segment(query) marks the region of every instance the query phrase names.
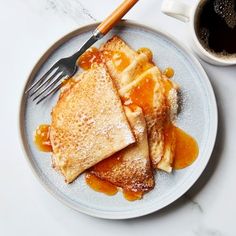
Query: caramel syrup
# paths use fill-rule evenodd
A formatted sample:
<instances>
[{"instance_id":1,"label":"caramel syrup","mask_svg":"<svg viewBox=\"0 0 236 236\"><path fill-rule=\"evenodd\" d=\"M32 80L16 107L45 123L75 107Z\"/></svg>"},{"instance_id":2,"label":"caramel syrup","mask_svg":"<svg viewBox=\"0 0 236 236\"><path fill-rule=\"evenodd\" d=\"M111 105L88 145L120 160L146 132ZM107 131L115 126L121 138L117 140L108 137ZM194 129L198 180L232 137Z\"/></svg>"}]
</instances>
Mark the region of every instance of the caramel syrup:
<instances>
[{"instance_id":1,"label":"caramel syrup","mask_svg":"<svg viewBox=\"0 0 236 236\"><path fill-rule=\"evenodd\" d=\"M167 67L163 72L163 74L167 76L168 78L172 78L174 75L174 69L170 67Z\"/></svg>"},{"instance_id":2,"label":"caramel syrup","mask_svg":"<svg viewBox=\"0 0 236 236\"><path fill-rule=\"evenodd\" d=\"M34 141L37 147L40 151L47 152L51 152L52 150L52 146L51 146L49 134L50 130L50 126L45 124L43 124L38 126L35 132Z\"/></svg>"},{"instance_id":3,"label":"caramel syrup","mask_svg":"<svg viewBox=\"0 0 236 236\"><path fill-rule=\"evenodd\" d=\"M93 63L98 63L98 64L102 62L101 54L99 50L97 48L93 47L91 47L84 53L80 56L77 62L77 65L83 69L86 70L90 69Z\"/></svg>"},{"instance_id":4,"label":"caramel syrup","mask_svg":"<svg viewBox=\"0 0 236 236\"><path fill-rule=\"evenodd\" d=\"M192 164L196 159L199 153L199 148L197 143L195 139L185 132L179 128L174 126L173 125L173 129L175 133L176 142L175 147L175 152L173 166L174 169L182 169Z\"/></svg>"},{"instance_id":5,"label":"caramel syrup","mask_svg":"<svg viewBox=\"0 0 236 236\"><path fill-rule=\"evenodd\" d=\"M100 52L97 48L93 47L89 49L85 52L85 53L81 55L77 62L77 65L83 69L86 70L90 69L93 63L101 63L102 61L102 56ZM104 57L112 61L114 65L118 71L122 71L130 64L130 60L125 54L125 53L118 51L104 51L103 54Z\"/></svg>"},{"instance_id":6,"label":"caramel syrup","mask_svg":"<svg viewBox=\"0 0 236 236\"><path fill-rule=\"evenodd\" d=\"M141 80L139 84L131 90L129 97L131 100L131 102L142 108L144 113L147 114L149 113L153 106L153 99L154 95L155 81L152 79L152 75L147 75L145 79Z\"/></svg>"},{"instance_id":7,"label":"caramel syrup","mask_svg":"<svg viewBox=\"0 0 236 236\"><path fill-rule=\"evenodd\" d=\"M153 55L152 51L148 48L142 47L144 48L139 48L137 51L138 54L142 53L146 55L148 59L148 61L152 62L153 56Z\"/></svg>"},{"instance_id":8,"label":"caramel syrup","mask_svg":"<svg viewBox=\"0 0 236 236\"><path fill-rule=\"evenodd\" d=\"M106 50L108 51L104 51L103 54L104 57L112 61L115 67L119 72L123 71L126 67L128 67L130 63L130 59L126 56L126 54L120 51L110 51Z\"/></svg>"},{"instance_id":9,"label":"caramel syrup","mask_svg":"<svg viewBox=\"0 0 236 236\"><path fill-rule=\"evenodd\" d=\"M85 177L87 185L89 186L94 190L98 192L101 192L105 194L110 196L115 195L118 191L117 187L109 182L101 179L90 173L86 173Z\"/></svg>"},{"instance_id":10,"label":"caramel syrup","mask_svg":"<svg viewBox=\"0 0 236 236\"><path fill-rule=\"evenodd\" d=\"M143 194L144 193L140 191L136 192L128 190L123 190L123 195L126 200L130 201L134 201L142 199Z\"/></svg>"},{"instance_id":11,"label":"caramel syrup","mask_svg":"<svg viewBox=\"0 0 236 236\"><path fill-rule=\"evenodd\" d=\"M109 172L112 168L113 166L117 165L122 162L122 157L121 152L118 152L114 154L108 158L100 162L91 168L91 171L93 171L101 173Z\"/></svg>"},{"instance_id":12,"label":"caramel syrup","mask_svg":"<svg viewBox=\"0 0 236 236\"><path fill-rule=\"evenodd\" d=\"M103 180L95 175L89 172L85 174L85 178L87 185L95 191L103 193L109 196L112 196L118 193L118 187L105 180ZM123 190L123 195L126 200L131 201L140 200L142 197L143 196L143 192L140 191L136 192L128 190Z\"/></svg>"}]
</instances>

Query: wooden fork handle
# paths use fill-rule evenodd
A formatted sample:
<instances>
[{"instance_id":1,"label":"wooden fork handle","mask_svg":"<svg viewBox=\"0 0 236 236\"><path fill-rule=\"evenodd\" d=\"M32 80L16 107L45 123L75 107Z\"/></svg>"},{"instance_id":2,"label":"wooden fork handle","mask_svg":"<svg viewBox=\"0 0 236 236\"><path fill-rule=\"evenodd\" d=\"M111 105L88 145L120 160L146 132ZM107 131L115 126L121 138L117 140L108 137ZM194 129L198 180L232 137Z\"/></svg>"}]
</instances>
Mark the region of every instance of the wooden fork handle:
<instances>
[{"instance_id":1,"label":"wooden fork handle","mask_svg":"<svg viewBox=\"0 0 236 236\"><path fill-rule=\"evenodd\" d=\"M137 0L124 0L122 4L110 15L97 27L97 30L100 34L105 35L113 26L117 24L128 11L139 1Z\"/></svg>"}]
</instances>

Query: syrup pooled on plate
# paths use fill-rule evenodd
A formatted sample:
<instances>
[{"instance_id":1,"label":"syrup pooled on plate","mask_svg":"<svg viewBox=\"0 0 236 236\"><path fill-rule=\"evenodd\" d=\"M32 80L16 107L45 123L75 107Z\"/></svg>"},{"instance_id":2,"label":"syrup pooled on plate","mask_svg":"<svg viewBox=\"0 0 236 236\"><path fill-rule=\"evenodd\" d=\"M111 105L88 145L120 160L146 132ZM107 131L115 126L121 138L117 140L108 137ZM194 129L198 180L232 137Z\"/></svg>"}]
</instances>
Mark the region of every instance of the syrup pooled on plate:
<instances>
[{"instance_id":1,"label":"syrup pooled on plate","mask_svg":"<svg viewBox=\"0 0 236 236\"><path fill-rule=\"evenodd\" d=\"M35 132L34 141L37 147L40 151L47 152L51 152L52 150L52 146L51 146L49 134L50 130L50 125L44 124L42 124L38 126Z\"/></svg>"},{"instance_id":2,"label":"syrup pooled on plate","mask_svg":"<svg viewBox=\"0 0 236 236\"><path fill-rule=\"evenodd\" d=\"M175 149L175 153L174 157L173 168L177 170L178 169L182 169L186 167L191 165L196 159L199 153L199 150L198 145L195 139L185 132L179 128L174 126L173 127L174 131L176 140Z\"/></svg>"},{"instance_id":3,"label":"syrup pooled on plate","mask_svg":"<svg viewBox=\"0 0 236 236\"><path fill-rule=\"evenodd\" d=\"M165 124L164 133L165 141L165 145L169 145L174 144L173 150L174 152L174 159L172 165L173 169L177 169L176 170L185 168L191 165L196 159L198 155L199 151L198 145L195 139L181 129L175 126L171 123L167 124Z\"/></svg>"},{"instance_id":4,"label":"syrup pooled on plate","mask_svg":"<svg viewBox=\"0 0 236 236\"><path fill-rule=\"evenodd\" d=\"M89 186L94 190L98 192L101 192L105 194L110 196L115 195L118 191L117 187L109 182L101 179L94 175L90 173L86 173L85 175L85 179L88 186Z\"/></svg>"},{"instance_id":5,"label":"syrup pooled on plate","mask_svg":"<svg viewBox=\"0 0 236 236\"><path fill-rule=\"evenodd\" d=\"M167 67L163 72L163 74L167 76L168 78L172 78L174 75L174 69L170 67Z\"/></svg>"},{"instance_id":6,"label":"syrup pooled on plate","mask_svg":"<svg viewBox=\"0 0 236 236\"><path fill-rule=\"evenodd\" d=\"M137 192L127 190L123 190L123 195L126 200L130 201L134 201L142 199L143 195L143 191L142 193L141 191Z\"/></svg>"},{"instance_id":7,"label":"syrup pooled on plate","mask_svg":"<svg viewBox=\"0 0 236 236\"><path fill-rule=\"evenodd\" d=\"M112 196L118 193L118 187L114 185L107 181L103 180L95 175L88 172L88 173L85 174L85 178L87 185L95 191L103 193L109 196ZM123 195L126 200L131 201L139 200L142 198L143 194L142 192L136 192L125 190L123 190Z\"/></svg>"}]
</instances>

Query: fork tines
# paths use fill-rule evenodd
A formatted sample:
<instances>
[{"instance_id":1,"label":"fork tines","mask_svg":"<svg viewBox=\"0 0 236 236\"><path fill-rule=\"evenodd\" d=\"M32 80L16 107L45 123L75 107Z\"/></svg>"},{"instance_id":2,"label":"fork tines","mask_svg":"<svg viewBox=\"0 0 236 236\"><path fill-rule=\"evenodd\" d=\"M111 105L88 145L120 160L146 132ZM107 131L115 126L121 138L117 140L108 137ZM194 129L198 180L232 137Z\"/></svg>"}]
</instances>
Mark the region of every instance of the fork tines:
<instances>
[{"instance_id":1,"label":"fork tines","mask_svg":"<svg viewBox=\"0 0 236 236\"><path fill-rule=\"evenodd\" d=\"M38 80L33 83L26 91L25 93L30 93L30 97L33 97L34 95L33 101L38 100L36 104L38 104L50 95L54 93L60 89L61 85L61 81L66 78L66 74L55 64Z\"/></svg>"}]
</instances>

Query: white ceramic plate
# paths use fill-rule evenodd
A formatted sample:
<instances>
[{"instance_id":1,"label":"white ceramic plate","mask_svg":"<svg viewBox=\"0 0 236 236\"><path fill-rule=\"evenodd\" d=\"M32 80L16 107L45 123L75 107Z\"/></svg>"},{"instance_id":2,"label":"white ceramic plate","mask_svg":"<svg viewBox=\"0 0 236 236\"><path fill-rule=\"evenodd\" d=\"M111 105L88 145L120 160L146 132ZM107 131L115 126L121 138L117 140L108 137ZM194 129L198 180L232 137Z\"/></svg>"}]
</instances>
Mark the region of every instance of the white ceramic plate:
<instances>
[{"instance_id":1,"label":"white ceramic plate","mask_svg":"<svg viewBox=\"0 0 236 236\"><path fill-rule=\"evenodd\" d=\"M162 69L170 66L174 68L175 72L174 80L180 85L183 96L183 104L182 111L178 118L177 125L190 134L195 137L199 145L200 151L198 159L189 167L169 174L159 171L156 175L156 187L140 201L130 202L124 199L121 193L111 197L105 195L94 191L85 184L84 176L82 175L73 183L69 185L65 184L62 176L52 169L50 154L39 152L36 148L33 142L33 133L38 125L44 123L50 123L50 112L57 99L57 95L37 106L23 92L20 109L20 132L24 148L28 160L34 172L40 181L46 188L51 193L58 199L75 210L97 217L115 219L121 219L137 217L156 211L175 201L189 189L199 177L203 171L211 155L215 141L217 129L217 107L213 91L207 76L200 64L193 55L177 41L167 34L133 22L125 21L111 31L107 36L97 43L97 46L109 39L112 35L117 34L122 37L125 41L135 49L142 47L147 47L151 49L154 54L154 62ZM82 44L91 35L91 31L95 29L98 24L92 24L79 29L67 35L54 44L41 58L34 68L27 81L26 87L39 78L54 62L63 57L70 55L79 49Z\"/></svg>"}]
</instances>

